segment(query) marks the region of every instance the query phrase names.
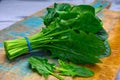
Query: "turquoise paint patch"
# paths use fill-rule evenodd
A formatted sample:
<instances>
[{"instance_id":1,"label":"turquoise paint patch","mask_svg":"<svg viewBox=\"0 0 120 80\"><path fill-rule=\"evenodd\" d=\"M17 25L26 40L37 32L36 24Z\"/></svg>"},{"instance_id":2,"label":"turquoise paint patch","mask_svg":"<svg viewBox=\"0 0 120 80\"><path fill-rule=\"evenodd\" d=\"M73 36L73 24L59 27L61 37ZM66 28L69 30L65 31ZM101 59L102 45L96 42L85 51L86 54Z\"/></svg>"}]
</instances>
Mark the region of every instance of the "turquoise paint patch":
<instances>
[{"instance_id":1,"label":"turquoise paint patch","mask_svg":"<svg viewBox=\"0 0 120 80\"><path fill-rule=\"evenodd\" d=\"M15 64L11 67L7 66L10 64L0 64L0 72L8 72L8 71L12 72L17 69L18 70L19 70L18 74L20 72L22 76L26 76L26 75L31 73L32 72L29 66L27 61L23 61L25 62L19 62L16 64ZM17 75L17 72L16 73Z\"/></svg>"},{"instance_id":2,"label":"turquoise paint patch","mask_svg":"<svg viewBox=\"0 0 120 80\"><path fill-rule=\"evenodd\" d=\"M102 5L100 0L96 0L98 1L94 4L92 6L95 8L100 7L98 6Z\"/></svg>"},{"instance_id":3,"label":"turquoise paint patch","mask_svg":"<svg viewBox=\"0 0 120 80\"><path fill-rule=\"evenodd\" d=\"M10 72L8 71L13 72L15 72L13 71L17 69L19 71L14 74L17 75L18 73L22 73L21 74L23 77L27 75L34 73L33 72L31 69L30 64L28 62L29 57L34 56L44 57L49 55L49 53L39 50L35 50L37 51L34 51L29 54L22 56L21 56L17 58L12 61L9 61L7 58L4 63L0 64L0 72ZM10 65L12 66L9 66Z\"/></svg>"},{"instance_id":4,"label":"turquoise paint patch","mask_svg":"<svg viewBox=\"0 0 120 80\"><path fill-rule=\"evenodd\" d=\"M0 43L0 48L4 47L3 46L3 43Z\"/></svg>"},{"instance_id":5,"label":"turquoise paint patch","mask_svg":"<svg viewBox=\"0 0 120 80\"><path fill-rule=\"evenodd\" d=\"M2 65L4 64L0 64L0 72L1 72L9 71L10 69L11 68L7 67L6 68L7 64Z\"/></svg>"},{"instance_id":6,"label":"turquoise paint patch","mask_svg":"<svg viewBox=\"0 0 120 80\"><path fill-rule=\"evenodd\" d=\"M20 36L21 37L25 37L30 34L31 34L33 30L34 29L23 32L19 32L13 31L12 30L7 32L9 33L8 34L12 36L14 40L15 38L16 40L16 37Z\"/></svg>"},{"instance_id":7,"label":"turquoise paint patch","mask_svg":"<svg viewBox=\"0 0 120 80\"><path fill-rule=\"evenodd\" d=\"M24 76L30 73L30 71L31 71L29 66L28 59L24 59L26 60L21 60L16 62L12 67L10 70L12 71L16 69L17 69L21 72L19 73L22 73L23 77Z\"/></svg>"},{"instance_id":8,"label":"turquoise paint patch","mask_svg":"<svg viewBox=\"0 0 120 80\"><path fill-rule=\"evenodd\" d=\"M39 17L32 17L27 19L20 24L22 24L27 27L34 28L40 27L43 23L43 20Z\"/></svg>"},{"instance_id":9,"label":"turquoise paint patch","mask_svg":"<svg viewBox=\"0 0 120 80\"><path fill-rule=\"evenodd\" d=\"M20 72L22 76L26 76L26 75L31 73L32 72L29 66L28 59L24 59L24 61L22 58L22 61L20 57L19 59L21 60L17 61L19 60L12 62L10 62L8 61L3 64L0 64L0 72L8 72L8 71L12 72L17 69L19 71L18 74ZM12 64L11 68L10 66L9 68L9 64ZM17 71L16 74L17 76Z\"/></svg>"},{"instance_id":10,"label":"turquoise paint patch","mask_svg":"<svg viewBox=\"0 0 120 80\"><path fill-rule=\"evenodd\" d=\"M22 32L18 32L20 33L13 31L9 31L8 34L12 35L15 39L17 36L24 37L26 36L26 34Z\"/></svg>"},{"instance_id":11,"label":"turquoise paint patch","mask_svg":"<svg viewBox=\"0 0 120 80\"><path fill-rule=\"evenodd\" d=\"M25 34L27 35L33 32L31 31L26 31Z\"/></svg>"},{"instance_id":12,"label":"turquoise paint patch","mask_svg":"<svg viewBox=\"0 0 120 80\"><path fill-rule=\"evenodd\" d=\"M101 0L97 0L95 4L91 5L95 8L96 8L100 6L102 6L102 8L104 8L110 3L107 1L102 2Z\"/></svg>"}]
</instances>

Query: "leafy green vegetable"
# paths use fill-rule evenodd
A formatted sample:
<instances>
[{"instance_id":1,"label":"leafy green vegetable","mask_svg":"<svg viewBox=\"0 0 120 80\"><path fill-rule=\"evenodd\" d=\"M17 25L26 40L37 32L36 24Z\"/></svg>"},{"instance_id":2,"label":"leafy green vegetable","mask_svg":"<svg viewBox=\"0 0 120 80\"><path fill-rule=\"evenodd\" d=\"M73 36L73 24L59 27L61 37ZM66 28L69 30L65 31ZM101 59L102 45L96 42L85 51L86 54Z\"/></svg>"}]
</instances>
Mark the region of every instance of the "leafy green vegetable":
<instances>
[{"instance_id":1,"label":"leafy green vegetable","mask_svg":"<svg viewBox=\"0 0 120 80\"><path fill-rule=\"evenodd\" d=\"M46 77L48 77L50 74L54 76L60 80L64 80L62 77L54 73L54 68L55 64L48 63L48 60L44 58L32 57L29 58L29 63L31 64L32 68L33 69L37 70L38 73Z\"/></svg>"},{"instance_id":2,"label":"leafy green vegetable","mask_svg":"<svg viewBox=\"0 0 120 80\"><path fill-rule=\"evenodd\" d=\"M49 63L48 64L48 60L44 58L36 57L30 57L29 60L30 65L31 63L32 69L38 70L37 71L38 73L46 77L50 76L48 75L53 75L54 76L60 80L64 80L60 75L70 76L74 77L77 76L86 77L90 77L94 75L94 72L89 69L85 67L79 66L76 65L71 63L69 64L67 64L61 60L58 60L60 65L60 67L55 66L55 64ZM56 71L60 74L57 74L53 71Z\"/></svg>"},{"instance_id":3,"label":"leafy green vegetable","mask_svg":"<svg viewBox=\"0 0 120 80\"><path fill-rule=\"evenodd\" d=\"M42 17L44 21L46 27L42 28L41 32L38 33L29 37L28 38L30 42L31 46L33 50L42 49L49 50L54 58L58 58L63 60L67 60L78 64L82 63L83 64L93 64L102 62L99 59L99 58L108 56L110 53L110 48L108 42L106 42L108 37L108 35L102 26L103 26L103 24L101 20L97 17L95 13L95 9L92 6L88 5L78 5L72 6L69 4L64 3L62 4L56 4L55 2L54 7L55 8L47 8L48 13ZM11 40L5 41L4 44L7 55L9 59L12 59L23 54L28 52L29 51L28 47L27 43L28 44L24 38L20 38L22 39Z\"/></svg>"},{"instance_id":4,"label":"leafy green vegetable","mask_svg":"<svg viewBox=\"0 0 120 80\"><path fill-rule=\"evenodd\" d=\"M94 75L94 72L89 69L85 67L79 66L76 65L71 63L69 64L67 64L61 60L59 60L60 67L55 67L55 69L59 71L61 75L65 75L74 77L77 76L85 77L89 77Z\"/></svg>"},{"instance_id":5,"label":"leafy green vegetable","mask_svg":"<svg viewBox=\"0 0 120 80\"><path fill-rule=\"evenodd\" d=\"M110 55L110 48L107 38L108 40L108 35L106 31L104 30L103 26L103 22L96 15L96 13L100 11L101 7L98 8L100 9L94 9L92 6L88 5L71 5L66 3L60 4L55 3L53 8L47 8L48 13L41 17L42 18L44 22L45 26L41 31L29 37L27 41L26 38L4 41L4 47L7 55L9 59L13 59L17 57L30 51L28 47L32 47L32 50L36 50L40 49L49 50L51 53L52 58L57 58L62 60L59 60L60 67L56 67L55 65L50 63L45 59L36 57L31 57L29 60L30 65L31 63L32 69L33 69L37 70L39 74L44 75L46 78L48 75L52 75L56 77L61 80L65 80L58 75L54 73L54 69L58 70L59 71L61 75L76 76L89 77L95 75L92 71L87 68L80 66L79 66L72 64L67 64L62 61L67 61L78 64L90 64L101 63L100 58L102 58L106 57ZM29 40L30 44L28 42Z\"/></svg>"}]
</instances>

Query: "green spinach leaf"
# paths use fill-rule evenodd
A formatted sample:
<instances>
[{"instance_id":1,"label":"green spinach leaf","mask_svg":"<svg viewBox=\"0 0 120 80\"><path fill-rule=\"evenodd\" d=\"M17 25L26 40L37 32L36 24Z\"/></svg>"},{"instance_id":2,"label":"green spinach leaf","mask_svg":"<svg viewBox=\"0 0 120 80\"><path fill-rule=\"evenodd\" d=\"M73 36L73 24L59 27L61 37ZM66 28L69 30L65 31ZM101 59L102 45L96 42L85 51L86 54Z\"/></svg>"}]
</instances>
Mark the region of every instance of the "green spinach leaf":
<instances>
[{"instance_id":1,"label":"green spinach leaf","mask_svg":"<svg viewBox=\"0 0 120 80\"><path fill-rule=\"evenodd\" d=\"M48 75L53 75L54 76L60 80L65 80L63 78L55 73L54 72L54 68L55 64L49 63L48 64L48 60L44 58L34 57L30 57L29 60L30 65L31 63L32 69L38 70L37 71L38 73L46 77L50 76Z\"/></svg>"},{"instance_id":2,"label":"green spinach leaf","mask_svg":"<svg viewBox=\"0 0 120 80\"><path fill-rule=\"evenodd\" d=\"M94 72L89 69L88 68L77 65L70 63L69 64L62 61L63 60L58 60L60 65L60 67L55 67L55 69L59 71L61 75L72 76L73 77L77 76L86 77L90 77L94 75Z\"/></svg>"}]
</instances>

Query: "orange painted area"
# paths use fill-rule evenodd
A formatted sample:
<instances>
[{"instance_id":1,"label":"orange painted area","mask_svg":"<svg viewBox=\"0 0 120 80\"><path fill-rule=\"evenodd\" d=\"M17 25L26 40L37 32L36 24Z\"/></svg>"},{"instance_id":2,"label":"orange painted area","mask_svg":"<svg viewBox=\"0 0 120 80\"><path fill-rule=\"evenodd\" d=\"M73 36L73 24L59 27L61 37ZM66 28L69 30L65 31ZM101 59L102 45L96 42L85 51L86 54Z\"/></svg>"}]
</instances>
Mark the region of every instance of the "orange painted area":
<instances>
[{"instance_id":1,"label":"orange painted area","mask_svg":"<svg viewBox=\"0 0 120 80\"><path fill-rule=\"evenodd\" d=\"M0 48L0 64L4 63L6 59L6 57L5 52L3 48Z\"/></svg>"}]
</instances>

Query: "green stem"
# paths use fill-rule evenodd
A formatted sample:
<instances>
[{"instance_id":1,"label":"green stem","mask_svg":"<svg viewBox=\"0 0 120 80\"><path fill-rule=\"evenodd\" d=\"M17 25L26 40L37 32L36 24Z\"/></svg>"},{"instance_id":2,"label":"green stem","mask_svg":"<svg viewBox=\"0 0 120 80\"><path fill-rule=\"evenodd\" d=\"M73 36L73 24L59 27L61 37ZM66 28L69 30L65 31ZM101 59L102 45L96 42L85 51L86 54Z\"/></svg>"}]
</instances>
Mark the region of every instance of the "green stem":
<instances>
[{"instance_id":1,"label":"green stem","mask_svg":"<svg viewBox=\"0 0 120 80\"><path fill-rule=\"evenodd\" d=\"M63 78L59 75L51 72L50 74L54 76L60 80L66 80Z\"/></svg>"},{"instance_id":2,"label":"green stem","mask_svg":"<svg viewBox=\"0 0 120 80\"><path fill-rule=\"evenodd\" d=\"M58 35L63 34L70 31L72 29L64 30L59 32L51 33L53 31L57 29L54 29L46 33L41 32L40 34L40 32L30 37L29 36L30 43L33 49L33 50L38 49L42 48L41 47L41 45L47 44L51 42L59 42L63 40L58 39L60 40L56 39L51 39L55 37L53 36L60 36ZM20 38L22 39L10 40L4 42L5 49L9 59L12 59L22 54L29 52L29 51L26 40L24 39L26 38Z\"/></svg>"},{"instance_id":3,"label":"green stem","mask_svg":"<svg viewBox=\"0 0 120 80\"><path fill-rule=\"evenodd\" d=\"M52 32L58 28L55 28L45 33L43 32L42 31L29 37L29 39L36 39L44 37Z\"/></svg>"},{"instance_id":4,"label":"green stem","mask_svg":"<svg viewBox=\"0 0 120 80\"><path fill-rule=\"evenodd\" d=\"M45 47L46 47L47 50L47 46L44 45L46 45L53 42L61 42L65 41L64 42L69 40L62 40L54 39L50 39L52 40L38 41L40 42L37 41L31 44L34 51L36 49L41 49Z\"/></svg>"},{"instance_id":5,"label":"green stem","mask_svg":"<svg viewBox=\"0 0 120 80\"><path fill-rule=\"evenodd\" d=\"M67 32L71 31L71 29L66 29L68 30L59 31L61 32L56 32L52 34L46 36L46 37L57 36L57 35L60 36L58 35L63 34Z\"/></svg>"},{"instance_id":6,"label":"green stem","mask_svg":"<svg viewBox=\"0 0 120 80\"><path fill-rule=\"evenodd\" d=\"M98 6L100 7L95 8L95 13L99 13L102 9L102 6Z\"/></svg>"},{"instance_id":7,"label":"green stem","mask_svg":"<svg viewBox=\"0 0 120 80\"><path fill-rule=\"evenodd\" d=\"M58 71L69 71L63 68L57 67L53 67Z\"/></svg>"}]
</instances>

